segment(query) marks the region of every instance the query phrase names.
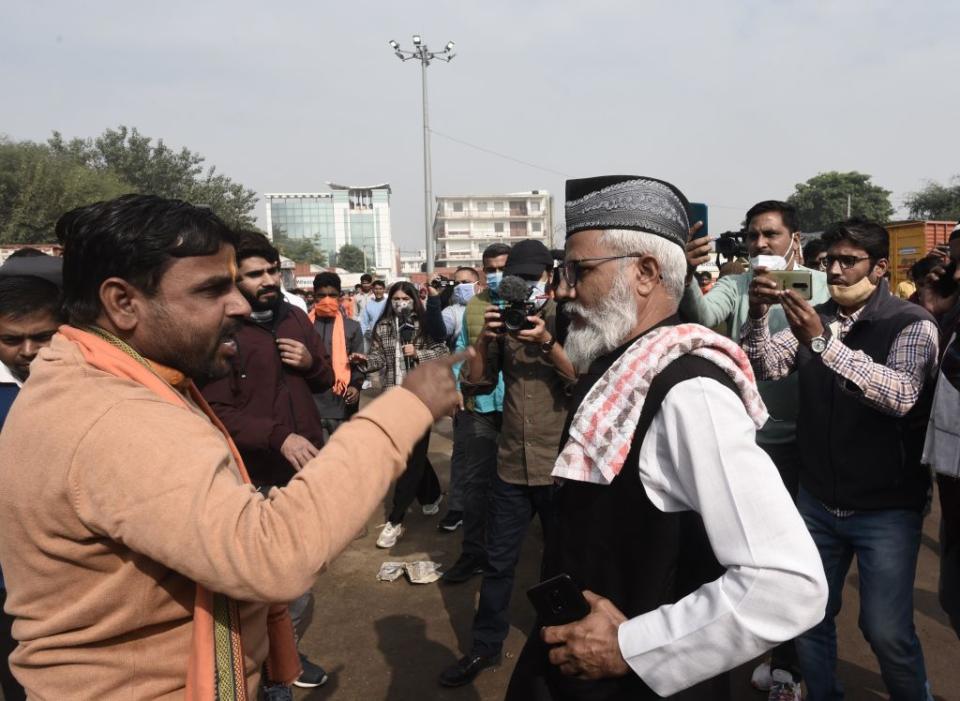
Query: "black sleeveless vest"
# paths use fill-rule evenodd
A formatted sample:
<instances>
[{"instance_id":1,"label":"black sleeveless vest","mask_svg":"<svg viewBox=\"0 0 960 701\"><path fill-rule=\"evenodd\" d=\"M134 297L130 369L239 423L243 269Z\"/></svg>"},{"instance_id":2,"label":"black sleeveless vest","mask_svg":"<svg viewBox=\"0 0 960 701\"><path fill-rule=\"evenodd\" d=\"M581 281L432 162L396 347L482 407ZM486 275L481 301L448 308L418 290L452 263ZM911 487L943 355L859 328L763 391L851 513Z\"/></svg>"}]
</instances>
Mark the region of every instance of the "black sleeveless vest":
<instances>
[{"instance_id":1,"label":"black sleeveless vest","mask_svg":"<svg viewBox=\"0 0 960 701\"><path fill-rule=\"evenodd\" d=\"M736 392L735 385L717 365L703 358L685 354L670 364L652 381L625 466L609 486L565 480L554 496L555 526L545 545L543 577L547 578L566 572L579 585L609 599L629 618L675 602L706 583L718 579L725 571L715 558L700 517L694 512L663 513L648 499L638 473L638 457L645 435L669 389L680 382L697 377L710 377ZM567 677L548 663L539 667L554 700L605 701L660 699L637 675L629 674L624 678L590 681ZM671 697L678 700L721 701L729 697L729 677L725 674ZM627 345L597 362L573 391L576 407L604 371L626 350ZM538 646L544 660L548 652L535 632L528 645ZM567 430L574 414L569 413Z\"/></svg>"}]
</instances>

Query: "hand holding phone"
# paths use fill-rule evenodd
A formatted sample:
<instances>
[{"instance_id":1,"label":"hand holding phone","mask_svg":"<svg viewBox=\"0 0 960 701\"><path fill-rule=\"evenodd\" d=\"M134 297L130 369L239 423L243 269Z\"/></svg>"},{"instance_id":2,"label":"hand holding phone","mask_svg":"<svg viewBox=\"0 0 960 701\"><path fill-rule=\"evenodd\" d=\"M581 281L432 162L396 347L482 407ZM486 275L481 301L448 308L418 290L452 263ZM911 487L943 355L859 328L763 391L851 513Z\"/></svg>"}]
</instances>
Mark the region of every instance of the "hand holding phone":
<instances>
[{"instance_id":1,"label":"hand holding phone","mask_svg":"<svg viewBox=\"0 0 960 701\"><path fill-rule=\"evenodd\" d=\"M582 619L590 613L590 606L580 590L569 575L561 574L536 585L528 590L527 595L537 612L539 623L544 626L554 626L563 625Z\"/></svg>"}]
</instances>

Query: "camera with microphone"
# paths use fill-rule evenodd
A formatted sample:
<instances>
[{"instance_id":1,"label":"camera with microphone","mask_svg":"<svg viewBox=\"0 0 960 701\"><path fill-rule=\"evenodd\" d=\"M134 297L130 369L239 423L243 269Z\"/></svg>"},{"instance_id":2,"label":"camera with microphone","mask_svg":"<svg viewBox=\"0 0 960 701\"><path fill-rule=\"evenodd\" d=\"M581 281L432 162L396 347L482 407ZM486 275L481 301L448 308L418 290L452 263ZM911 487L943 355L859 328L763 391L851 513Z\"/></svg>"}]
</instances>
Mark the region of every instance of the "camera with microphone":
<instances>
[{"instance_id":1,"label":"camera with microphone","mask_svg":"<svg viewBox=\"0 0 960 701\"><path fill-rule=\"evenodd\" d=\"M537 313L540 306L533 297L536 288L534 283L528 282L517 276L507 275L500 282L498 293L500 308L500 319L504 325L498 328L500 333L515 332L531 329L536 326L526 318Z\"/></svg>"}]
</instances>

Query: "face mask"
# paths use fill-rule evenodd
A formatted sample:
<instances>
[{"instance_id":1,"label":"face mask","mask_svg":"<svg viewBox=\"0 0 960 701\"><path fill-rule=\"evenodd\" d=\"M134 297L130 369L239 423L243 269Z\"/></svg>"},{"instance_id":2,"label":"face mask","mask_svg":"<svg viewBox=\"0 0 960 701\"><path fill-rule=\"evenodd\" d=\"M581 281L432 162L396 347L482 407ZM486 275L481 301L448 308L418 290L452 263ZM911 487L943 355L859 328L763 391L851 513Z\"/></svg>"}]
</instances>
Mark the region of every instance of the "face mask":
<instances>
[{"instance_id":1,"label":"face mask","mask_svg":"<svg viewBox=\"0 0 960 701\"><path fill-rule=\"evenodd\" d=\"M532 303L537 311L545 305L547 300L546 291L546 283L542 281L534 284L531 291L528 301Z\"/></svg>"},{"instance_id":2,"label":"face mask","mask_svg":"<svg viewBox=\"0 0 960 701\"><path fill-rule=\"evenodd\" d=\"M334 318L339 312L339 305L336 298L326 297L316 302L314 308L317 316L324 318Z\"/></svg>"},{"instance_id":3,"label":"face mask","mask_svg":"<svg viewBox=\"0 0 960 701\"><path fill-rule=\"evenodd\" d=\"M763 267L770 271L784 270L788 269L793 259L795 251L795 246L791 242L791 247L786 257L778 255L760 255L750 258L750 265L752 269Z\"/></svg>"},{"instance_id":4,"label":"face mask","mask_svg":"<svg viewBox=\"0 0 960 701\"><path fill-rule=\"evenodd\" d=\"M868 275L858 282L850 286L828 285L828 290L831 297L839 306L848 308L857 307L864 303L873 293L877 285L870 280Z\"/></svg>"},{"instance_id":5,"label":"face mask","mask_svg":"<svg viewBox=\"0 0 960 701\"><path fill-rule=\"evenodd\" d=\"M412 300L392 300L392 306L395 312L399 314L404 310L412 308Z\"/></svg>"},{"instance_id":6,"label":"face mask","mask_svg":"<svg viewBox=\"0 0 960 701\"><path fill-rule=\"evenodd\" d=\"M503 276L502 270L494 273L486 273L486 279L487 285L492 293L496 294Z\"/></svg>"},{"instance_id":7,"label":"face mask","mask_svg":"<svg viewBox=\"0 0 960 701\"><path fill-rule=\"evenodd\" d=\"M455 304L466 305L475 294L475 287L474 283L462 283L455 286L452 298Z\"/></svg>"}]
</instances>

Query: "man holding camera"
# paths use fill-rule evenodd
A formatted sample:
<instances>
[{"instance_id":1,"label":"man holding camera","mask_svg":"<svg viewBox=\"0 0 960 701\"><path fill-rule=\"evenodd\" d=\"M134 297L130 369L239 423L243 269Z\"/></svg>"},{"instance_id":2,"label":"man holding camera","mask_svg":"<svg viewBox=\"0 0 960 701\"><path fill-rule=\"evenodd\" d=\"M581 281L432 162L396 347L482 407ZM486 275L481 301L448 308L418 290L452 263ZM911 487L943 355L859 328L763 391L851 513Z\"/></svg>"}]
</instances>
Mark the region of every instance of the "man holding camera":
<instances>
[{"instance_id":1,"label":"man holding camera","mask_svg":"<svg viewBox=\"0 0 960 701\"><path fill-rule=\"evenodd\" d=\"M680 305L681 318L712 328L725 324L730 338L738 342L749 311L749 286L755 275L764 275L773 270L810 271L812 304L821 304L829 299L825 273L803 267L800 263L800 228L796 209L788 203L770 200L757 203L746 214L746 237L752 270L739 274L722 276L707 295L702 294L699 285L691 282L694 269L710 259L710 241L706 236L697 237L698 226L694 226L686 250L688 266L687 283ZM798 408L798 384L795 375L772 381L758 381L758 389L771 417L757 433L757 443L770 455L791 495L796 498L799 476L800 460L796 437L796 424ZM793 640L774 648L770 664L763 663L755 671L752 682L756 687L770 692L770 698L781 699L789 692L799 699L801 675ZM770 306L768 318L772 334L789 327L782 306Z\"/></svg>"},{"instance_id":2,"label":"man holding camera","mask_svg":"<svg viewBox=\"0 0 960 701\"><path fill-rule=\"evenodd\" d=\"M556 459L565 416L566 391L576 374L555 334L557 309L555 302L547 298L546 286L553 269L553 256L540 241L526 240L512 247L498 292L501 304L487 306L484 327L475 345L477 353L461 370L461 389L469 395L493 392L502 369L505 388L497 472L492 485L486 527L487 562L472 631L473 643L467 655L440 674L440 685L454 687L470 683L482 669L497 664L509 628L508 611L517 561L530 520L538 514L546 534L550 530L553 463Z\"/></svg>"}]
</instances>

